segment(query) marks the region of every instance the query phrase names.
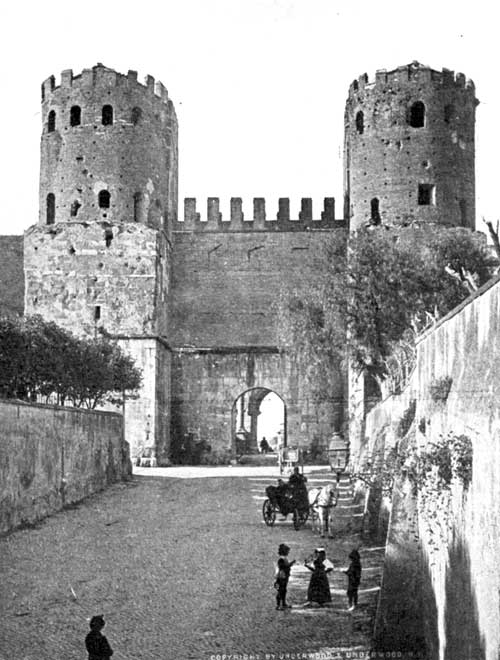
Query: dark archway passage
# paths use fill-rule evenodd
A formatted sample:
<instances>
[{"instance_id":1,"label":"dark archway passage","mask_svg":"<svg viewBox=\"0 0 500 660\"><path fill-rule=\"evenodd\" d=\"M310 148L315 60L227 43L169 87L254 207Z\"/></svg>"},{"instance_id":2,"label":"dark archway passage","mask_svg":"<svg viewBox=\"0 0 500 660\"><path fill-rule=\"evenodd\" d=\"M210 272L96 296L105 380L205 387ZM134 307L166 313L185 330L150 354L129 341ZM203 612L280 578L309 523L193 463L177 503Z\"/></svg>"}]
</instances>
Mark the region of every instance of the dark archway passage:
<instances>
[{"instance_id":1,"label":"dark archway passage","mask_svg":"<svg viewBox=\"0 0 500 660\"><path fill-rule=\"evenodd\" d=\"M236 454L247 454L256 453L260 451L262 441L265 440L273 451L277 451L279 447L286 445L286 407L282 398L275 391L262 387L257 387L248 390L239 395L234 402L232 408L232 447Z\"/></svg>"}]
</instances>

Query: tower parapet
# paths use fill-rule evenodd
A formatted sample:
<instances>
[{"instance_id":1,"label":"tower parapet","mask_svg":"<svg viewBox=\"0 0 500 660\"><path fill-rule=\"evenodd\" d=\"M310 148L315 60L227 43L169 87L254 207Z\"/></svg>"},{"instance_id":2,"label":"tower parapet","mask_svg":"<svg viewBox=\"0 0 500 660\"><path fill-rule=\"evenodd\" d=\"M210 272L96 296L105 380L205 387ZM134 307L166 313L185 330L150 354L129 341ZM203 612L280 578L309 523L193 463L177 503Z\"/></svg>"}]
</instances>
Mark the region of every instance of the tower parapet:
<instances>
[{"instance_id":1,"label":"tower parapet","mask_svg":"<svg viewBox=\"0 0 500 660\"><path fill-rule=\"evenodd\" d=\"M474 84L462 74L445 69L437 71L416 62L390 71L378 70L372 82L365 73L351 84L345 110L344 177L344 215L354 229L367 224L402 225L425 222L474 227L475 220L474 141L475 110L477 103Z\"/></svg>"},{"instance_id":2,"label":"tower parapet","mask_svg":"<svg viewBox=\"0 0 500 660\"><path fill-rule=\"evenodd\" d=\"M144 84L138 82L136 70L124 75L99 64L76 75L70 70L62 71L59 86L52 75L42 85L42 121L40 193L40 225L69 221L139 222L169 231L169 225L176 219L178 182L177 121L174 107L165 86L148 75Z\"/></svg>"},{"instance_id":3,"label":"tower parapet","mask_svg":"<svg viewBox=\"0 0 500 660\"><path fill-rule=\"evenodd\" d=\"M207 232L221 232L281 231L285 232L296 231L307 231L319 229L335 229L345 226L344 220L335 220L335 199L330 197L324 199L324 207L319 219L313 219L312 198L302 198L300 211L297 219L290 219L290 198L280 198L278 202L278 210L274 219L267 217L265 198L253 198L253 216L246 217L243 211L242 199L236 196L230 199L230 218L224 219L220 210L220 199L215 197L209 197L207 201L207 207L206 220L201 218L201 214L197 210L197 199L188 197L184 201L184 219L174 223L174 231Z\"/></svg>"}]
</instances>

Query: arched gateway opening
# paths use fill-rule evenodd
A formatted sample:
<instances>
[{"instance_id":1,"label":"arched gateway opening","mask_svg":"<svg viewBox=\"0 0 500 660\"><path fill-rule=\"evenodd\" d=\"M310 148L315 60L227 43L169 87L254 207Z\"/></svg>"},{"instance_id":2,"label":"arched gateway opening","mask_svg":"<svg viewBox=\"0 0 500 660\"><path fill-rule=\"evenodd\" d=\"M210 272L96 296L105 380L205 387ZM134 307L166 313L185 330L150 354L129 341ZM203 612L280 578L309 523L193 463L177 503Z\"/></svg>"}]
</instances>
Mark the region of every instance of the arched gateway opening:
<instances>
[{"instance_id":1,"label":"arched gateway opening","mask_svg":"<svg viewBox=\"0 0 500 660\"><path fill-rule=\"evenodd\" d=\"M286 407L282 398L275 392L267 388L258 387L246 391L237 397L233 404L232 411L232 445L236 455L260 453L263 440L267 443L272 451L276 452L280 446L286 446Z\"/></svg>"}]
</instances>

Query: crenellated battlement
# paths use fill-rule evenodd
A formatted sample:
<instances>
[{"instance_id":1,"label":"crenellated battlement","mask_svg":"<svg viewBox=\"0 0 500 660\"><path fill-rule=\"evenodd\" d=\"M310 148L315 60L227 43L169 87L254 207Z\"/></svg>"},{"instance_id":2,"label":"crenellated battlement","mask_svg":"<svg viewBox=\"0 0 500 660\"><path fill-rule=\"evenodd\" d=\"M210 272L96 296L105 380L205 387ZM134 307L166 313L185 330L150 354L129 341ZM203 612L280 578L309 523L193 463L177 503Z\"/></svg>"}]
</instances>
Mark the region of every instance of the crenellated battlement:
<instances>
[{"instance_id":1,"label":"crenellated battlement","mask_svg":"<svg viewBox=\"0 0 500 660\"><path fill-rule=\"evenodd\" d=\"M376 70L375 81L370 81L368 75L365 73L351 83L349 90L349 97L356 95L366 89L365 88L382 90L386 87L403 86L410 84L424 85L428 86L453 87L469 90L473 95L475 92L475 87L473 82L465 77L464 73L456 73L448 69L444 69L440 72L435 70L416 61L407 65L401 66L391 71L384 70Z\"/></svg>"},{"instance_id":2,"label":"crenellated battlement","mask_svg":"<svg viewBox=\"0 0 500 660\"><path fill-rule=\"evenodd\" d=\"M84 69L80 74L74 75L71 69L62 71L59 85L56 84L56 80L53 75L46 79L41 85L42 97L42 102L48 101L53 93L59 91L76 89L81 92L87 89L98 87L104 87L108 89L128 87L137 87L151 96L156 97L166 104L170 103L167 90L161 81L156 82L153 76L147 75L143 84L138 81L137 71L129 70L127 75L122 74L99 63L91 69Z\"/></svg>"},{"instance_id":3,"label":"crenellated battlement","mask_svg":"<svg viewBox=\"0 0 500 660\"><path fill-rule=\"evenodd\" d=\"M230 218L224 219L220 210L220 199L216 197L208 197L206 208L206 220L197 210L197 199L188 197L184 201L184 219L174 222L174 231L301 231L320 229L333 229L346 226L343 219L335 220L335 201L333 197L324 198L323 209L318 219L313 219L313 206L311 198L302 198L297 220L290 217L290 198L279 198L277 211L273 217L268 218L266 212L266 200L262 198L254 198L252 212L246 217L243 207L242 198L234 197L230 199Z\"/></svg>"}]
</instances>

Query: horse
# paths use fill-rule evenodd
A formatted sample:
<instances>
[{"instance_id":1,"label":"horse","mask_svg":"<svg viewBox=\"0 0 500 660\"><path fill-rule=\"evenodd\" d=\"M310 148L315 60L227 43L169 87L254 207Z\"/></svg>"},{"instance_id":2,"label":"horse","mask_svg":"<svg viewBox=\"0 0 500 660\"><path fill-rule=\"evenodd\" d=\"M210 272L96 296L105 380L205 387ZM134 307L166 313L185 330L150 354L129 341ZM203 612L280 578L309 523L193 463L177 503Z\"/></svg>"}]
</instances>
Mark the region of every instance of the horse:
<instances>
[{"instance_id":1,"label":"horse","mask_svg":"<svg viewBox=\"0 0 500 660\"><path fill-rule=\"evenodd\" d=\"M338 497L336 485L332 483L325 486L311 489L308 492L309 503L313 530L317 529L322 537L328 534L330 513L331 509L336 506Z\"/></svg>"}]
</instances>

